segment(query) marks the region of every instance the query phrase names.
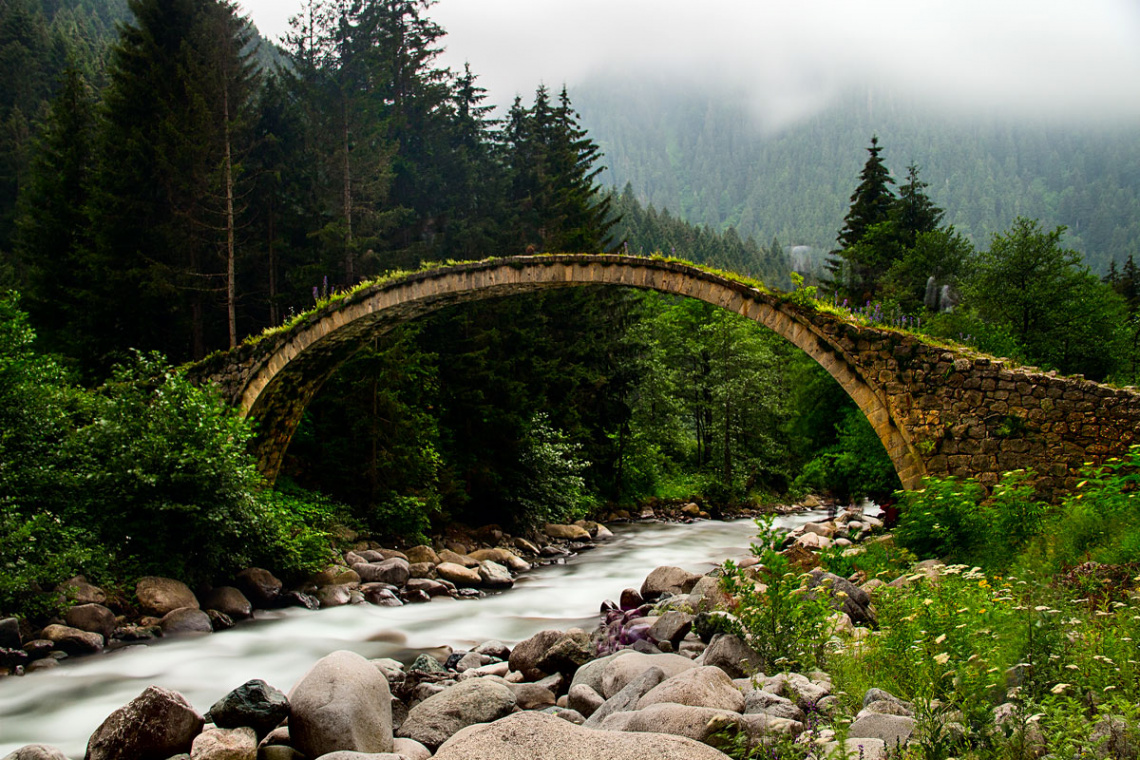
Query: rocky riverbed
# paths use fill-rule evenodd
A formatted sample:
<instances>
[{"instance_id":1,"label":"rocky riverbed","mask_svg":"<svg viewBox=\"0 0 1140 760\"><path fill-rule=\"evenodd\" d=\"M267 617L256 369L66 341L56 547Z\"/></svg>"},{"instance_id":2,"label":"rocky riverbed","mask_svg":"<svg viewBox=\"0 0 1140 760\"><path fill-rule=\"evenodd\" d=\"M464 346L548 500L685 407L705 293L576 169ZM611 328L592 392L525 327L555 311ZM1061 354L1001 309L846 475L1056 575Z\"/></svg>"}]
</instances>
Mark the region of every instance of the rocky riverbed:
<instances>
[{"instance_id":1,"label":"rocky riverbed","mask_svg":"<svg viewBox=\"0 0 1140 760\"><path fill-rule=\"evenodd\" d=\"M580 758L724 758L712 745L733 734L743 743L781 739L826 746L836 738L828 727L840 708L826 672L756 674L757 655L744 640L729 634L710 635L700 620L726 601L715 577L666 566L652 570L638 589L625 589L617 602L604 603L596 628L542 631L510 648L491 640L465 651L435 650L406 665L394 659L369 660L353 652L337 651L321 659L285 693L262 681L249 681L202 713L179 694L154 685L108 717L89 739L87 758L346 758ZM873 689L846 734L848 744L866 757L908 740L914 731L913 706ZM868 630L855 623L873 620L874 581L868 590L816 570L821 586L846 590L835 598L832 634L857 642ZM847 511L832 521L800 527L784 540L792 554L838 541L849 542L874 535L877 520ZM23 759L64 757L49 748L34 744L8 756ZM356 553L363 563L346 556L346 565L384 565L399 557L373 558Z\"/></svg>"}]
</instances>

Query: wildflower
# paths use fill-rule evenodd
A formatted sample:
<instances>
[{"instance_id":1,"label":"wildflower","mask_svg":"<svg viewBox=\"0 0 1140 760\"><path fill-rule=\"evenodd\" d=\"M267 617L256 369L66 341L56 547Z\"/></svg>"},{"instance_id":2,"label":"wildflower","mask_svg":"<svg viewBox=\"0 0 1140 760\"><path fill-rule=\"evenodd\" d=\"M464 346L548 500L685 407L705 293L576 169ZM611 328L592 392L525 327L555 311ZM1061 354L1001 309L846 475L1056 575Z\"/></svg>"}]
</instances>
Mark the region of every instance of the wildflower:
<instances>
[{"instance_id":1,"label":"wildflower","mask_svg":"<svg viewBox=\"0 0 1140 760\"><path fill-rule=\"evenodd\" d=\"M1065 693L1065 691L1071 687L1071 684L1063 683L1058 683L1050 690L1052 694L1056 695L1060 695Z\"/></svg>"},{"instance_id":2,"label":"wildflower","mask_svg":"<svg viewBox=\"0 0 1140 760\"><path fill-rule=\"evenodd\" d=\"M1079 671L1080 669L1081 668L1077 665L1073 664L1066 664L1065 668L1070 670Z\"/></svg>"},{"instance_id":3,"label":"wildflower","mask_svg":"<svg viewBox=\"0 0 1140 760\"><path fill-rule=\"evenodd\" d=\"M937 664L941 665L945 665L949 659L950 655L947 653L941 653L934 656L934 660Z\"/></svg>"},{"instance_id":4,"label":"wildflower","mask_svg":"<svg viewBox=\"0 0 1140 760\"><path fill-rule=\"evenodd\" d=\"M1048 610L1048 607L1039 605L1034 608L1035 611L1040 612L1044 612L1044 611Z\"/></svg>"},{"instance_id":5,"label":"wildflower","mask_svg":"<svg viewBox=\"0 0 1140 760\"><path fill-rule=\"evenodd\" d=\"M934 604L934 600L930 598L926 598L923 600L923 604L927 606Z\"/></svg>"},{"instance_id":6,"label":"wildflower","mask_svg":"<svg viewBox=\"0 0 1140 760\"><path fill-rule=\"evenodd\" d=\"M943 643L946 639L947 638L946 634L940 634L935 640L935 644L939 644Z\"/></svg>"}]
</instances>

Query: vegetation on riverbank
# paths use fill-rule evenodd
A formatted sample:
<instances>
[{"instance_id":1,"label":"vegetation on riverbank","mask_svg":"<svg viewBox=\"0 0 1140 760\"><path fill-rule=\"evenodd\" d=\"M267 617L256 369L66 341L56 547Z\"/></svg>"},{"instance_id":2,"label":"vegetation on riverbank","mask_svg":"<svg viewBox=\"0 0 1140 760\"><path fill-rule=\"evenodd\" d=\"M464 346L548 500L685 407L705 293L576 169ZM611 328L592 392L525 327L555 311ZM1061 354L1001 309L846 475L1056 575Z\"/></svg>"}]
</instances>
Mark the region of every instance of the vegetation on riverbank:
<instances>
[{"instance_id":1,"label":"vegetation on riverbank","mask_svg":"<svg viewBox=\"0 0 1140 760\"><path fill-rule=\"evenodd\" d=\"M1140 515L1135 508L1139 449L1132 458L1090 473L1078 490L1056 506L1035 502L1023 472L1009 473L990 498L975 482L950 479L928 481L926 489L901 495L902 516L892 538L868 544L862 553L823 553L823 567L862 582L872 595L878 626L864 637L829 629L830 608L800 590L800 583L768 540L754 546L764 568L756 576L768 589L757 593L740 570L730 567L726 582L741 604L734 612L752 638L780 646L765 659L765 672L820 667L829 673L846 715L858 713L867 689L878 688L915 705L917 744L901 751L901 757L941 760L948 758L1081 757L1100 743L1107 756L1124 757L1140 736L1136 703L1140 696ZM861 559L892 544L918 559L943 558L951 564L869 563ZM788 757L809 757L812 747L801 742L784 747ZM739 747L735 757L768 757L769 750ZM772 614L782 606L779 635L772 636ZM994 722L997 706L1008 704L1009 720ZM832 726L842 735L844 724Z\"/></svg>"}]
</instances>

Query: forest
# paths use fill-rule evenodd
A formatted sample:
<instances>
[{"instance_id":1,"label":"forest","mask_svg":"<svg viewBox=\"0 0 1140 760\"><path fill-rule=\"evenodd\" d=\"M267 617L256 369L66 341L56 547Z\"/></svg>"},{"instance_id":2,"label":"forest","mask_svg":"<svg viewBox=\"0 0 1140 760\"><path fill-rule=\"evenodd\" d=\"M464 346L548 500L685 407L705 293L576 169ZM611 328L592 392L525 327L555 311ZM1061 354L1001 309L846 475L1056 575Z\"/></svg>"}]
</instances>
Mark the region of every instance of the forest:
<instances>
[{"instance_id":1,"label":"forest","mask_svg":"<svg viewBox=\"0 0 1140 760\"><path fill-rule=\"evenodd\" d=\"M271 556L281 573L302 573L323 562L328 530L341 523L377 537L418 539L452 521L518 526L583 517L600 506L697 498L714 510L814 491L889 499L899 481L870 425L827 373L776 335L706 304L629 291L585 288L451 307L378 338L333 377L305 414L275 490L264 487L244 450L249 426L181 376L176 366L230 347L365 279L431 262L565 251L660 253L744 274L851 311L852 318L901 325L1021 361L1101 380L1136 381L1138 282L1130 254L1103 279L1090 271L1065 229L1018 216L977 249L911 163L897 185L873 136L860 173L858 149L839 163L849 198L827 237L834 250L807 278L792 273L783 223L732 226L691 215L686 203L642 203L633 187L603 187L604 167L630 157L604 157L564 88L556 93L541 85L497 118L474 72L445 70L437 62L446 34L430 17L431 0L371 0L348 6L329 0L307 0L280 49L263 40L231 3L214 0L10 0L0 5L0 74L7 83L0 109L0 291L0 549L11 562L0 582L0 609L16 605L21 589L83 571L94 579L152 573L204 579ZM37 557L36 545L57 547L49 564ZM188 542L202 547L196 554L173 550Z\"/></svg>"}]
</instances>

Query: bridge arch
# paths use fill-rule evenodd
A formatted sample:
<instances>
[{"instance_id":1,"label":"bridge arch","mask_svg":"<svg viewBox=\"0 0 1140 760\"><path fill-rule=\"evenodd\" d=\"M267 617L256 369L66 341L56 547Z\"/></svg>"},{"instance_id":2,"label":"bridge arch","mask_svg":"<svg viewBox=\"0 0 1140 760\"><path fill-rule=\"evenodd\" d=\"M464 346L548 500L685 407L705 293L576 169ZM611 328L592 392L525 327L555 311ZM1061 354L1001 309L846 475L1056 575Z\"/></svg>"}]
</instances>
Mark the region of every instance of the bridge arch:
<instances>
[{"instance_id":1,"label":"bridge arch","mask_svg":"<svg viewBox=\"0 0 1140 760\"><path fill-rule=\"evenodd\" d=\"M191 371L219 383L228 399L255 421L256 437L253 446L261 471L271 483L280 471L283 458L304 411L326 380L367 341L401 324L453 304L564 287L599 285L625 286L698 299L756 321L793 343L824 367L857 404L880 438L905 488L917 487L927 470L904 425L894 417L887 392L876 377L869 377L836 335L820 328L805 311L771 293L686 263L633 256L566 254L500 258L431 269L368 285L306 317L301 323L204 362Z\"/></svg>"}]
</instances>

